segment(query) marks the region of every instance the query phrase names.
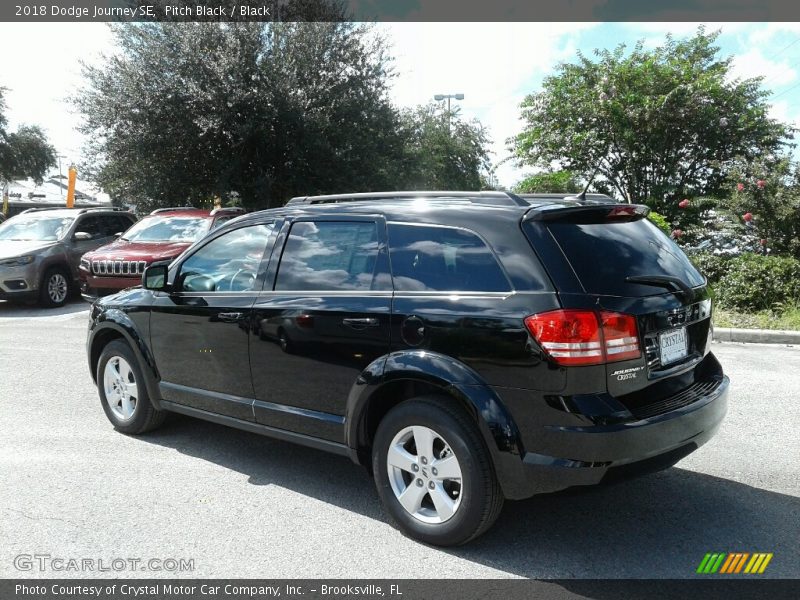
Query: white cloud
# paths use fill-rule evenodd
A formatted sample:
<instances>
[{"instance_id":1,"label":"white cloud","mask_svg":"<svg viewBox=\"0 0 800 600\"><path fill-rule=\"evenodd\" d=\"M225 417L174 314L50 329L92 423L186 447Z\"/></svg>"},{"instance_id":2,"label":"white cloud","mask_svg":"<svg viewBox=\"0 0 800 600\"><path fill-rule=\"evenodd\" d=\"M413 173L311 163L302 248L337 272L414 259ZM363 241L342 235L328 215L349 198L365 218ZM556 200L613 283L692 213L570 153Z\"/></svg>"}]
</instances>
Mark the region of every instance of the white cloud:
<instances>
[{"instance_id":1,"label":"white cloud","mask_svg":"<svg viewBox=\"0 0 800 600\"><path fill-rule=\"evenodd\" d=\"M793 82L797 77L797 72L793 65L786 61L778 61L767 58L760 48L754 48L742 54L738 54L734 56L730 73L731 77L743 79L763 76L765 86L770 87L775 87Z\"/></svg>"},{"instance_id":2,"label":"white cloud","mask_svg":"<svg viewBox=\"0 0 800 600\"><path fill-rule=\"evenodd\" d=\"M0 23L0 39L3 43L3 67L0 73L0 86L9 88L6 94L7 114L12 128L24 124L41 125L59 153L65 156L62 163L78 162L81 157L82 137L73 129L78 119L71 112L65 99L74 93L82 83L79 60L83 59L91 62L99 52L109 48L111 34L107 25L102 23Z\"/></svg>"},{"instance_id":3,"label":"white cloud","mask_svg":"<svg viewBox=\"0 0 800 600\"><path fill-rule=\"evenodd\" d=\"M392 97L399 106L412 106L432 101L435 94L464 93L466 98L458 103L464 118L478 118L488 129L492 139L493 161L497 163L507 156L505 140L520 131L519 105L526 94L535 91L530 83L550 72L558 62L573 58L575 53L574 35L596 24L520 23L398 23L380 25L392 44L398 78L394 81ZM497 169L498 182L511 186L522 176L511 163L506 163Z\"/></svg>"},{"instance_id":4,"label":"white cloud","mask_svg":"<svg viewBox=\"0 0 800 600\"><path fill-rule=\"evenodd\" d=\"M785 100L778 100L771 104L769 111L769 116L777 120L788 124L796 128L800 127L800 115L796 110L796 103Z\"/></svg>"},{"instance_id":5,"label":"white cloud","mask_svg":"<svg viewBox=\"0 0 800 600\"><path fill-rule=\"evenodd\" d=\"M793 34L796 36L800 34L800 23L784 22L782 23L768 23L754 30L749 37L749 43L753 45L759 45L766 44L772 40L775 36L782 34ZM780 51L780 46L772 49L775 51Z\"/></svg>"}]
</instances>

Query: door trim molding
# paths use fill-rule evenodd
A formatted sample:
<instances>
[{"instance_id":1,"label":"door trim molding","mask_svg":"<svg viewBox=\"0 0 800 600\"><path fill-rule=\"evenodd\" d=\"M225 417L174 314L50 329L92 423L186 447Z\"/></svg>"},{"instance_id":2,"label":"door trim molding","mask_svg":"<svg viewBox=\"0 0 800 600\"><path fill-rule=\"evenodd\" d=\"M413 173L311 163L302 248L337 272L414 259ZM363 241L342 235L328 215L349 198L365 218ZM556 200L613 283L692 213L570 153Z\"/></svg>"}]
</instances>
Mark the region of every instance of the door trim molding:
<instances>
[{"instance_id":1,"label":"door trim molding","mask_svg":"<svg viewBox=\"0 0 800 600\"><path fill-rule=\"evenodd\" d=\"M170 411L246 431L332 453L347 457L351 456L350 450L343 444L310 436L235 418L163 400L161 404L164 409Z\"/></svg>"}]
</instances>

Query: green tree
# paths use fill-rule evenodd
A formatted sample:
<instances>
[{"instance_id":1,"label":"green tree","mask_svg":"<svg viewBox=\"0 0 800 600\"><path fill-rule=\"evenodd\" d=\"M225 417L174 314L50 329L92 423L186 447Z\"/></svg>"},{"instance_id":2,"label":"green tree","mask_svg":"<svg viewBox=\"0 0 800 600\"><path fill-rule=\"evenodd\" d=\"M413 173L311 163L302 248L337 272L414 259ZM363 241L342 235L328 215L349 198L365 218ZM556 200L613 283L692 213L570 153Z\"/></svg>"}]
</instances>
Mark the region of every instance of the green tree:
<instances>
[{"instance_id":1,"label":"green tree","mask_svg":"<svg viewBox=\"0 0 800 600\"><path fill-rule=\"evenodd\" d=\"M388 83L391 73L384 42L368 24L334 23L149 23L114 27L118 51L105 57L103 66L83 65L86 85L73 100L83 119L81 130L91 141L85 168L112 196L138 202L144 208L161 205L207 202L214 195L226 202L235 191L247 209L280 205L294 195L386 188L397 180L404 150L398 113L388 99Z\"/></svg>"},{"instance_id":2,"label":"green tree","mask_svg":"<svg viewBox=\"0 0 800 600\"><path fill-rule=\"evenodd\" d=\"M509 142L519 163L548 168L553 162L586 178L597 170L598 178L628 200L645 201L671 221L678 213L677 201L685 197L715 194L720 190L737 158L748 160L775 151L791 133L788 127L768 117L767 92L761 88L761 78L739 80L731 76L731 58L718 58L718 49L714 44L719 33L706 34L702 27L693 37L681 41L668 36L662 45L649 50L641 40L629 52L623 44L612 50L595 50L595 61L579 52L577 62L559 65L555 75L545 78L541 91L527 96L521 106L525 129Z\"/></svg>"},{"instance_id":3,"label":"green tree","mask_svg":"<svg viewBox=\"0 0 800 600\"><path fill-rule=\"evenodd\" d=\"M731 172L727 198L718 202L721 206L728 209L742 232L763 240L769 249L778 253L791 254L800 259L800 165L787 156L763 157L753 161L739 161ZM749 212L753 219L747 221L744 216Z\"/></svg>"},{"instance_id":4,"label":"green tree","mask_svg":"<svg viewBox=\"0 0 800 600\"><path fill-rule=\"evenodd\" d=\"M404 146L404 158L397 167L403 171L397 178L397 186L408 189L475 190L487 187L484 173L489 169L488 135L478 120L465 121L460 118L458 109L451 109L450 115L437 104L432 103L403 111L401 133Z\"/></svg>"},{"instance_id":5,"label":"green tree","mask_svg":"<svg viewBox=\"0 0 800 600\"><path fill-rule=\"evenodd\" d=\"M7 127L8 123L5 115L6 105L4 98L5 88L0 87L0 187L6 183L16 178L33 178L37 183L41 183L50 168L56 164L56 154L54 148L48 143L42 130L36 126L21 126L15 131L9 131Z\"/></svg>"},{"instance_id":6,"label":"green tree","mask_svg":"<svg viewBox=\"0 0 800 600\"><path fill-rule=\"evenodd\" d=\"M572 172L564 170L550 171L538 173L528 176L517 184L513 190L518 193L577 193L581 191L575 176Z\"/></svg>"}]
</instances>

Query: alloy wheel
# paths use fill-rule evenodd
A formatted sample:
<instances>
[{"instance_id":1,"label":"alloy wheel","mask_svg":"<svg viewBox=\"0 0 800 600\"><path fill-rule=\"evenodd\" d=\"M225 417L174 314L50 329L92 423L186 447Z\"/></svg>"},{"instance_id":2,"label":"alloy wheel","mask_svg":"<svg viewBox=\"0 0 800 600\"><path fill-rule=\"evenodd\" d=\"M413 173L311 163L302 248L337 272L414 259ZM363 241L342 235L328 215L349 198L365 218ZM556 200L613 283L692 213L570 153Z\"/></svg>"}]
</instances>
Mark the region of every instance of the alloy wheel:
<instances>
[{"instance_id":1,"label":"alloy wheel","mask_svg":"<svg viewBox=\"0 0 800 600\"><path fill-rule=\"evenodd\" d=\"M103 383L106 400L113 414L121 421L128 421L133 417L138 399L138 390L135 375L129 363L123 358L119 356L114 356L109 359L104 368Z\"/></svg>"},{"instance_id":2,"label":"alloy wheel","mask_svg":"<svg viewBox=\"0 0 800 600\"><path fill-rule=\"evenodd\" d=\"M387 456L387 472L391 487L399 503L411 516L424 523L437 524L445 522L454 516L462 503L462 474L460 464L446 440L436 431L424 426L410 426L401 430L394 438L388 449Z\"/></svg>"},{"instance_id":3,"label":"alloy wheel","mask_svg":"<svg viewBox=\"0 0 800 600\"><path fill-rule=\"evenodd\" d=\"M62 273L53 273L48 280L47 285L47 292L50 299L54 304L59 304L65 301L68 291L68 284L66 279Z\"/></svg>"}]
</instances>

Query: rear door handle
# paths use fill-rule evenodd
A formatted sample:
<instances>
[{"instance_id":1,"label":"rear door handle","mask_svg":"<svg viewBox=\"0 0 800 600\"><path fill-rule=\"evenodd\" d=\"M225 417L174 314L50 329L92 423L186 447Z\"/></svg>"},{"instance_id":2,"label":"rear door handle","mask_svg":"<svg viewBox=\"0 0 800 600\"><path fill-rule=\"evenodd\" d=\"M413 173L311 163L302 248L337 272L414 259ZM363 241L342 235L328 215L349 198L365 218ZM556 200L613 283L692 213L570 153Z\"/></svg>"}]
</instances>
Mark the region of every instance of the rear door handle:
<instances>
[{"instance_id":1,"label":"rear door handle","mask_svg":"<svg viewBox=\"0 0 800 600\"><path fill-rule=\"evenodd\" d=\"M379 319L372 317L368 317L364 318L345 318L342 320L343 326L344 325L357 330L362 329L379 326Z\"/></svg>"},{"instance_id":2,"label":"rear door handle","mask_svg":"<svg viewBox=\"0 0 800 600\"><path fill-rule=\"evenodd\" d=\"M240 320L244 317L244 313L238 312L231 312L227 313L219 313L217 316L220 321L227 322L236 322Z\"/></svg>"}]
</instances>

